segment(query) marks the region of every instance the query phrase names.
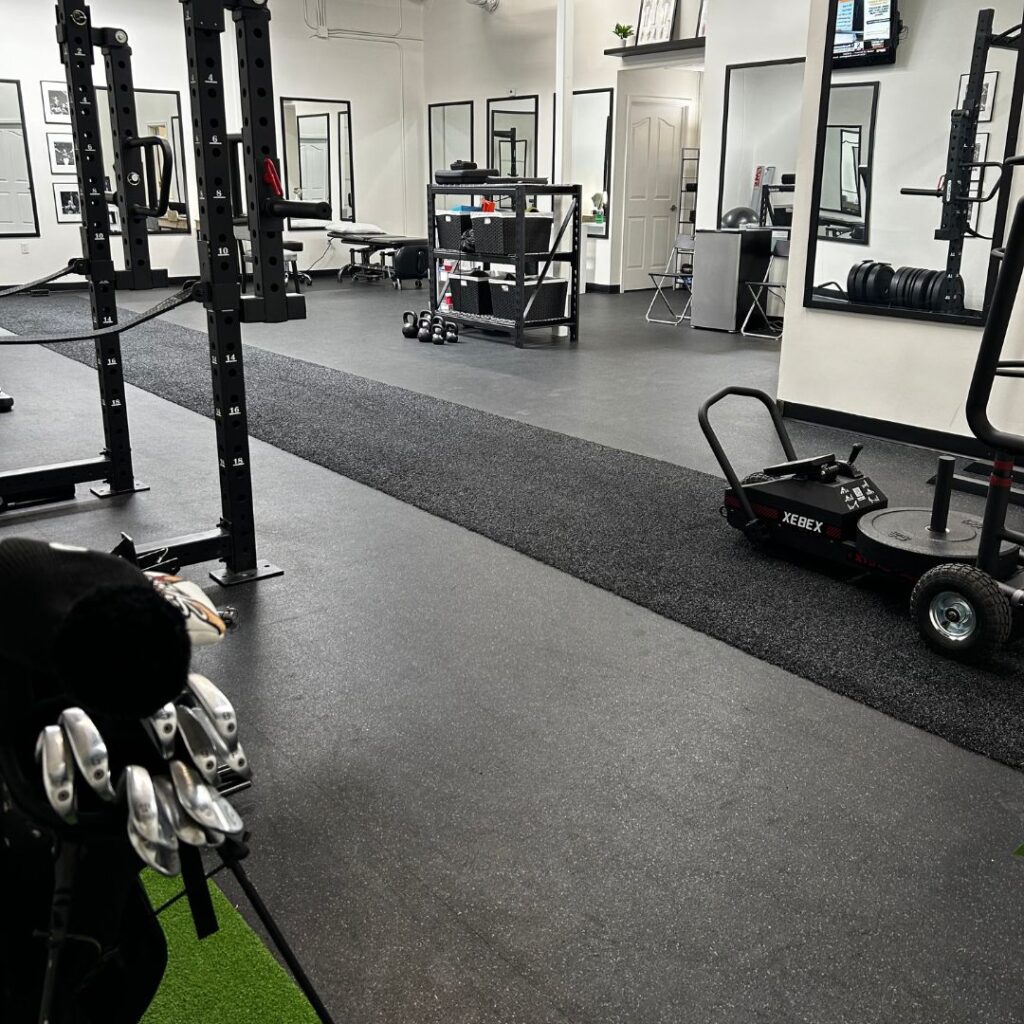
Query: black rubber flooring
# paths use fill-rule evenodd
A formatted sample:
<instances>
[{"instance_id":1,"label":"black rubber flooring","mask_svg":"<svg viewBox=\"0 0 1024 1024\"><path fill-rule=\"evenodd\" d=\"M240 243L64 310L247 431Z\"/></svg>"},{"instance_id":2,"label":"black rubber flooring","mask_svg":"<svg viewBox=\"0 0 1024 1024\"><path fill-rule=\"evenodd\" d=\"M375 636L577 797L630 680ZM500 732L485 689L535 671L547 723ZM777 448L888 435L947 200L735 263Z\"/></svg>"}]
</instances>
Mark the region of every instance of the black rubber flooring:
<instances>
[{"instance_id":1,"label":"black rubber flooring","mask_svg":"<svg viewBox=\"0 0 1024 1024\"><path fill-rule=\"evenodd\" d=\"M963 667L925 650L906 615L906 592L868 580L855 583L752 551L720 518L721 483L711 476L249 346L245 355L253 436L464 527L858 701L966 747L1017 767L1024 765L1024 689L1021 685L1024 651L1009 649L984 667ZM164 322L153 322L123 338L126 376L129 382L204 415L211 415L206 334ZM44 300L8 299L0 309L0 325L18 333L66 330L81 322L86 308L81 297L54 295ZM62 354L92 364L91 343L60 346ZM572 614L572 609L552 609L552 614Z\"/></svg>"}]
</instances>

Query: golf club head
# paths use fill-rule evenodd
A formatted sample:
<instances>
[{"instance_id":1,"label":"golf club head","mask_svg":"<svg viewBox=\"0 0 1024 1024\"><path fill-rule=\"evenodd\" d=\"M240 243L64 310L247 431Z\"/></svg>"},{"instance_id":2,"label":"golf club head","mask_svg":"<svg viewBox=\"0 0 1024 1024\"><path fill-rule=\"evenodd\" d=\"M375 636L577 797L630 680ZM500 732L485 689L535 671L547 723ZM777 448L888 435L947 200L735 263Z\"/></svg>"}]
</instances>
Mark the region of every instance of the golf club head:
<instances>
[{"instance_id":1,"label":"golf club head","mask_svg":"<svg viewBox=\"0 0 1024 1024\"><path fill-rule=\"evenodd\" d=\"M178 731L183 740L191 760L206 782L214 784L217 780L217 766L218 750L200 721L196 717L199 712L189 707L183 706L178 709Z\"/></svg>"},{"instance_id":2,"label":"golf club head","mask_svg":"<svg viewBox=\"0 0 1024 1024\"><path fill-rule=\"evenodd\" d=\"M175 759L170 765L172 781L176 795L183 809L193 820L207 829L232 835L241 835L244 831L244 825L240 817L232 806L214 790L201 781L197 774L181 761Z\"/></svg>"},{"instance_id":3,"label":"golf club head","mask_svg":"<svg viewBox=\"0 0 1024 1024\"><path fill-rule=\"evenodd\" d=\"M180 841L192 846L201 847L209 845L207 833L186 815L179 803L172 784L167 777L157 776L152 779L157 800L170 823L176 836Z\"/></svg>"},{"instance_id":4,"label":"golf club head","mask_svg":"<svg viewBox=\"0 0 1024 1024\"><path fill-rule=\"evenodd\" d=\"M58 720L82 776L93 791L104 800L112 802L117 798L111 782L107 747L101 735L89 716L81 708L69 708L61 713Z\"/></svg>"},{"instance_id":5,"label":"golf club head","mask_svg":"<svg viewBox=\"0 0 1024 1024\"><path fill-rule=\"evenodd\" d=\"M193 719L202 726L219 759L243 779L250 780L252 775L248 760L240 743L236 738L232 747L226 744L216 729L214 724L202 709L191 709ZM218 781L207 779L212 782Z\"/></svg>"},{"instance_id":6,"label":"golf club head","mask_svg":"<svg viewBox=\"0 0 1024 1024\"><path fill-rule=\"evenodd\" d=\"M43 783L47 798L55 813L68 823L73 823L77 820L74 781L74 769L65 742L64 734L58 725L49 725L42 730L37 741L36 756L42 767Z\"/></svg>"},{"instance_id":7,"label":"golf club head","mask_svg":"<svg viewBox=\"0 0 1024 1024\"><path fill-rule=\"evenodd\" d=\"M190 690L215 727L217 733L230 750L237 740L237 719L234 708L226 695L207 678L197 673L190 673L188 683Z\"/></svg>"},{"instance_id":8,"label":"golf club head","mask_svg":"<svg viewBox=\"0 0 1024 1024\"><path fill-rule=\"evenodd\" d=\"M166 761L174 755L174 741L178 726L176 706L172 703L167 703L154 714L143 720L145 726L158 750Z\"/></svg>"},{"instance_id":9,"label":"golf club head","mask_svg":"<svg viewBox=\"0 0 1024 1024\"><path fill-rule=\"evenodd\" d=\"M136 765L129 765L125 771L125 791L130 822L139 836L149 842L172 850L177 849L178 841L171 821L157 797L152 777L146 768Z\"/></svg>"},{"instance_id":10,"label":"golf club head","mask_svg":"<svg viewBox=\"0 0 1024 1024\"><path fill-rule=\"evenodd\" d=\"M127 831L130 843L141 860L148 866L162 875L172 877L180 874L180 859L177 851L150 841L138 833L130 817L127 823Z\"/></svg>"}]
</instances>

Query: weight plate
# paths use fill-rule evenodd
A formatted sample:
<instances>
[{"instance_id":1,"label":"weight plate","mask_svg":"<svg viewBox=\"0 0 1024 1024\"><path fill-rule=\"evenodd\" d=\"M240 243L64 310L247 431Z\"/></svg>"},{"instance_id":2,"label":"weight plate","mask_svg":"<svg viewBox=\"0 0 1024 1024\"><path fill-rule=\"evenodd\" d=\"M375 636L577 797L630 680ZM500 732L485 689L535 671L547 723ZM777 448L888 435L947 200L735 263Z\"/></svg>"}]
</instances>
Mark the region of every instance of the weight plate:
<instances>
[{"instance_id":1,"label":"weight plate","mask_svg":"<svg viewBox=\"0 0 1024 1024\"><path fill-rule=\"evenodd\" d=\"M890 289L890 300L891 304L901 307L905 307L907 303L905 292L908 278L914 268L907 267L900 267L895 274Z\"/></svg>"},{"instance_id":2,"label":"weight plate","mask_svg":"<svg viewBox=\"0 0 1024 1024\"><path fill-rule=\"evenodd\" d=\"M911 301L913 308L922 310L927 308L926 299L926 287L929 282L931 271L923 268L920 268L914 278L911 294Z\"/></svg>"},{"instance_id":3,"label":"weight plate","mask_svg":"<svg viewBox=\"0 0 1024 1024\"><path fill-rule=\"evenodd\" d=\"M944 271L935 271L932 278L928 294L928 307L931 311L940 312L944 309L945 278L946 276Z\"/></svg>"},{"instance_id":4,"label":"weight plate","mask_svg":"<svg viewBox=\"0 0 1024 1024\"><path fill-rule=\"evenodd\" d=\"M866 278L866 302L873 304L883 304L888 302L890 288L894 274L891 265L877 262L872 264Z\"/></svg>"},{"instance_id":5,"label":"weight plate","mask_svg":"<svg viewBox=\"0 0 1024 1024\"><path fill-rule=\"evenodd\" d=\"M848 276L847 289L848 298L850 302L861 303L865 302L864 277L864 273L867 267L871 266L871 261L864 260L852 267Z\"/></svg>"}]
</instances>

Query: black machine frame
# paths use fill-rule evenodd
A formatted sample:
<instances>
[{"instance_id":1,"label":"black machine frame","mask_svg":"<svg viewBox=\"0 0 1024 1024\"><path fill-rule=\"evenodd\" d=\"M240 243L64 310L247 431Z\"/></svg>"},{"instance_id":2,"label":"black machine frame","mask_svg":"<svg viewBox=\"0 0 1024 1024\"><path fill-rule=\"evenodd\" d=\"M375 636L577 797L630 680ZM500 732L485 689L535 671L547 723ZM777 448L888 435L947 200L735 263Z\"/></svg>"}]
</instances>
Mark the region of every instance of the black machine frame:
<instances>
[{"instance_id":1,"label":"black machine frame","mask_svg":"<svg viewBox=\"0 0 1024 1024\"><path fill-rule=\"evenodd\" d=\"M806 57L793 57L760 61L731 64L726 66L723 106L723 122L719 169L717 213L716 225L721 225L724 209L724 198L729 136L729 118L732 88L732 77L735 72L757 68L806 64ZM753 189L753 182L751 182L751 192Z\"/></svg>"},{"instance_id":2,"label":"black machine frame","mask_svg":"<svg viewBox=\"0 0 1024 1024\"><path fill-rule=\"evenodd\" d=\"M949 243L945 271L947 283L959 281L964 239L973 236L972 220L977 204L995 199L996 205L991 243L994 253L1003 245L1010 200L1009 192L996 186L987 197L977 198L970 174L976 167L972 160L978 128L977 108L980 100L990 49L997 48L1017 51L1013 92L1003 162L988 161L983 167L1001 168L1014 157L1020 130L1024 95L1024 49L1020 24L1002 33L994 31L994 10L981 9L976 30L966 108L953 110L944 184L940 189L902 188L902 195L938 198L942 204L941 221L934 238ZM863 302L851 302L843 295L827 296L814 280L819 239L817 218L813 216L808 239L807 265L804 292L804 306L810 308L983 327L989 314L998 268L991 265L981 311L964 310L962 298L952 286L946 288L945 309L937 311ZM820 208L825 143L833 68L831 55L838 0L829 0L824 62L819 103L811 211Z\"/></svg>"},{"instance_id":3,"label":"black machine frame","mask_svg":"<svg viewBox=\"0 0 1024 1024\"><path fill-rule=\"evenodd\" d=\"M427 119L428 153L428 180L433 180L434 172L433 129L433 112L437 109L452 107L468 106L469 110L470 132L469 130L470 150L468 158L471 163L475 160L475 103L472 99L428 104L427 109L428 115Z\"/></svg>"},{"instance_id":4,"label":"black machine frame","mask_svg":"<svg viewBox=\"0 0 1024 1024\"><path fill-rule=\"evenodd\" d=\"M22 130L26 167L29 177L32 208L35 230L30 232L5 233L1 237L5 239L20 238L31 238L40 237L40 229L36 196L36 184L31 161L25 117L23 97L20 80L4 78L0 78L0 85L9 84L14 86L17 94L19 115Z\"/></svg>"},{"instance_id":5,"label":"black machine frame","mask_svg":"<svg viewBox=\"0 0 1024 1024\"><path fill-rule=\"evenodd\" d=\"M487 98L486 106L487 153L490 167L497 167L494 131L494 113L505 113L533 117L534 126L533 137L533 157L527 156L532 170L525 168L519 173L527 177L536 177L538 173L538 162L537 143L539 139L539 94L526 94L497 98ZM532 99L532 110L502 110L500 104L508 102L526 101Z\"/></svg>"},{"instance_id":6,"label":"black machine frame","mask_svg":"<svg viewBox=\"0 0 1024 1024\"><path fill-rule=\"evenodd\" d=\"M356 220L356 212L355 165L352 120L352 104L350 100L335 100L311 97L281 96L279 99L282 147L286 149L284 145L284 111L286 102L320 103L334 107L345 106L348 118L347 127L349 162L349 178L351 185L349 196L353 213L351 218L336 218ZM336 130L339 134L338 142L340 143L340 118L344 112L339 110L337 125L333 125L334 119L327 112L329 133L328 146L328 161L333 161L331 137ZM288 195L290 171L286 154L280 163L285 195ZM290 231L303 231L322 230L312 225L295 225L290 217L286 228ZM340 192L343 185L343 178L341 166L341 154L339 149L338 155L339 169L338 183ZM329 175L333 175L333 162L329 169ZM329 178L333 195L333 176ZM339 196L343 203L346 197Z\"/></svg>"}]
</instances>

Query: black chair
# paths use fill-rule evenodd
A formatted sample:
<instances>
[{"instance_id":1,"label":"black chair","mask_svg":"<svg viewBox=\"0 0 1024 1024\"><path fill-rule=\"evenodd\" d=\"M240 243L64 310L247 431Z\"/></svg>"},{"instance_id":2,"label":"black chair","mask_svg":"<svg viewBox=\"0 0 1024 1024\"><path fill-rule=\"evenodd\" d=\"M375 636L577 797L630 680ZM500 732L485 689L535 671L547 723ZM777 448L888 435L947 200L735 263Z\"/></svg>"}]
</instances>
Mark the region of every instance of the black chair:
<instances>
[{"instance_id":1,"label":"black chair","mask_svg":"<svg viewBox=\"0 0 1024 1024\"><path fill-rule=\"evenodd\" d=\"M297 255L304 250L304 242L283 241L286 275L291 279L295 293L301 292L301 284L312 286L312 279L308 273L299 271ZM233 229L238 247L239 261L241 272L241 293L246 293L250 276L248 268L253 262L250 246L250 238L247 225L237 223Z\"/></svg>"}]
</instances>

